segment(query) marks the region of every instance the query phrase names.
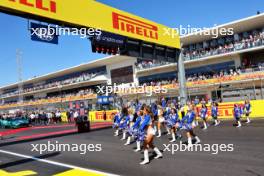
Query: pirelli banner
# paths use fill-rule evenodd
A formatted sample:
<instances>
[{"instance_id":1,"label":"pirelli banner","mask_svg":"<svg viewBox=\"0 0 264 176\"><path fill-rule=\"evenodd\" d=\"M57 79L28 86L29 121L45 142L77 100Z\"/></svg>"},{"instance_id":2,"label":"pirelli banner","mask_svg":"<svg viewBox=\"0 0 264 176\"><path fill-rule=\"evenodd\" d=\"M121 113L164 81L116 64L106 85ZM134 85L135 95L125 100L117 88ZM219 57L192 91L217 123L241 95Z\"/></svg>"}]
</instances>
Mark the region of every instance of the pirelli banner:
<instances>
[{"instance_id":1,"label":"pirelli banner","mask_svg":"<svg viewBox=\"0 0 264 176\"><path fill-rule=\"evenodd\" d=\"M56 23L64 24L74 26L90 27L117 34L140 40L174 48L180 48L180 40L177 32L167 27L134 15L111 7L95 1L96 0L0 0L0 9L2 12L14 14L19 16L30 17L35 19L46 20Z\"/></svg>"},{"instance_id":2,"label":"pirelli banner","mask_svg":"<svg viewBox=\"0 0 264 176\"><path fill-rule=\"evenodd\" d=\"M234 103L241 105L245 102L227 102L225 103L220 103L218 107L218 113L220 119L230 119L234 118L233 113ZM250 102L252 107L252 112L250 115L251 118L264 118L264 113L263 109L264 105L264 100L253 100ZM209 118L210 120L211 116L211 108L212 107L208 106L208 111L207 115ZM198 106L199 112L200 110L201 106ZM242 119L246 117L243 114Z\"/></svg>"},{"instance_id":3,"label":"pirelli banner","mask_svg":"<svg viewBox=\"0 0 264 176\"><path fill-rule=\"evenodd\" d=\"M113 114L115 114L119 111L115 110L111 110L107 111L90 111L89 114L89 120L92 122L112 122ZM105 112L105 116L104 118L104 114Z\"/></svg>"}]
</instances>

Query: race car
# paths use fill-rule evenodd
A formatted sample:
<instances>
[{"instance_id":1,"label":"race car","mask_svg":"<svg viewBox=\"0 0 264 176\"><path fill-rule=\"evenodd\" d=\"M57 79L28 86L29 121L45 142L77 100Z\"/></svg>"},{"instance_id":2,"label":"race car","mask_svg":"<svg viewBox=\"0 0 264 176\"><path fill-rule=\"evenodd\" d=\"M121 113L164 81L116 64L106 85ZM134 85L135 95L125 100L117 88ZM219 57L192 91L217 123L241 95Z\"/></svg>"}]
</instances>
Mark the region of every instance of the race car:
<instances>
[{"instance_id":1,"label":"race car","mask_svg":"<svg viewBox=\"0 0 264 176\"><path fill-rule=\"evenodd\" d=\"M29 125L29 120L25 118L21 117L18 117L16 118L1 119L0 122L0 126L3 128L11 128L15 129L17 128L28 127Z\"/></svg>"}]
</instances>

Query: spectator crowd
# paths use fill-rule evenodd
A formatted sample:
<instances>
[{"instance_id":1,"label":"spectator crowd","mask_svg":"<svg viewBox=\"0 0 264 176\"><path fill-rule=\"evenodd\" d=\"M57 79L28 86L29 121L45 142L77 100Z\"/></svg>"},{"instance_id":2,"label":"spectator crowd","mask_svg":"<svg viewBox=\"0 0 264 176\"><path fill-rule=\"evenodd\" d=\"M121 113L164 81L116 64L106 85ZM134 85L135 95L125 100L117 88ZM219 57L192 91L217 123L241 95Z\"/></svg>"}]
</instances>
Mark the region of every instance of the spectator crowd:
<instances>
[{"instance_id":1,"label":"spectator crowd","mask_svg":"<svg viewBox=\"0 0 264 176\"><path fill-rule=\"evenodd\" d=\"M138 60L138 63L137 61L136 66L137 70L141 70L151 68L160 66L172 64L170 62L166 62L161 60Z\"/></svg>"},{"instance_id":2,"label":"spectator crowd","mask_svg":"<svg viewBox=\"0 0 264 176\"><path fill-rule=\"evenodd\" d=\"M226 70L222 70L218 72L211 71L209 72L200 73L192 74L187 74L186 76L186 80L189 82L199 81L211 79L221 78L229 76L236 76L246 73L258 71L263 71L264 69L264 63L261 62L255 65L251 65L243 69L239 67L240 68ZM169 79L158 79L147 81L143 81L139 84L142 86L159 86L163 85L174 84L178 83L178 81L176 78L173 78Z\"/></svg>"},{"instance_id":3,"label":"spectator crowd","mask_svg":"<svg viewBox=\"0 0 264 176\"><path fill-rule=\"evenodd\" d=\"M24 88L21 93L27 93L41 90L46 89L52 88L59 87L59 88L63 86L88 81L93 78L97 76L102 74L102 72L99 72L95 73L84 73L78 76L66 79L59 81L51 81L51 82L40 85L36 85L30 88ZM5 93L1 95L1 98L9 97L10 96L17 95L19 94L19 90L18 89L14 91L9 93Z\"/></svg>"},{"instance_id":4,"label":"spectator crowd","mask_svg":"<svg viewBox=\"0 0 264 176\"><path fill-rule=\"evenodd\" d=\"M188 46L183 47L183 53L185 60L190 60L197 59L210 56L232 52L241 50L260 46L264 45L264 29L260 30L255 30L248 32L244 32L240 34L236 34L232 36L229 36L204 42L202 43L193 44Z\"/></svg>"},{"instance_id":5,"label":"spectator crowd","mask_svg":"<svg viewBox=\"0 0 264 176\"><path fill-rule=\"evenodd\" d=\"M42 100L52 99L59 98L65 98L78 96L82 96L86 95L93 94L95 93L93 89L82 89L78 91L74 91L69 93L62 92L61 94L55 95L51 95L44 97L40 98L36 98L27 100L23 100L24 103L29 102L34 102ZM16 101L7 101L2 104L2 105L6 105L10 104L17 103Z\"/></svg>"}]
</instances>

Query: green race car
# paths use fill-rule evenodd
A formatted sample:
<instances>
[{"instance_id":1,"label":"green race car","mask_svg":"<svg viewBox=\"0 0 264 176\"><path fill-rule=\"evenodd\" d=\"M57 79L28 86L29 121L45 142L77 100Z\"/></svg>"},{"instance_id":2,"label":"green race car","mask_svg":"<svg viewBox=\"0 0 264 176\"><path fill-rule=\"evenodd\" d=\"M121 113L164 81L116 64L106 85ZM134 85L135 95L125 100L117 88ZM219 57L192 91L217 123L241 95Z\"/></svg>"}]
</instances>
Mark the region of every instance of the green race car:
<instances>
[{"instance_id":1,"label":"green race car","mask_svg":"<svg viewBox=\"0 0 264 176\"><path fill-rule=\"evenodd\" d=\"M0 126L3 128L11 128L15 129L17 128L28 127L29 125L29 120L25 118L21 117L17 117L19 118L15 118L1 119L0 122Z\"/></svg>"}]
</instances>

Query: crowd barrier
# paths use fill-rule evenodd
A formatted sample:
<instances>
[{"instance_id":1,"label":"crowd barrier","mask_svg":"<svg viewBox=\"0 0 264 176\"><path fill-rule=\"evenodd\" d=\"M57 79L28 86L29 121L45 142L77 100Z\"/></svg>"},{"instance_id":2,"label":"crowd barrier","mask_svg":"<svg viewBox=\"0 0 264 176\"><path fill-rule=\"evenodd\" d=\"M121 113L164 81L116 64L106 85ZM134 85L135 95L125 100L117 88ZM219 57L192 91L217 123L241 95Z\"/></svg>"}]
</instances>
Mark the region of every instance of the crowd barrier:
<instances>
[{"instance_id":1,"label":"crowd barrier","mask_svg":"<svg viewBox=\"0 0 264 176\"><path fill-rule=\"evenodd\" d=\"M105 111L106 113L106 119L104 119L104 111L93 111L89 112L89 120L92 122L111 122L112 120L112 115L113 113L117 113L117 110L108 110L110 111Z\"/></svg>"},{"instance_id":2,"label":"crowd barrier","mask_svg":"<svg viewBox=\"0 0 264 176\"><path fill-rule=\"evenodd\" d=\"M112 122L112 116L111 116L112 114L117 112L117 110L108 110L110 111L105 111L106 113L106 119L104 119L104 111L90 111L89 114L89 118L90 122ZM63 112L62 115L62 120L63 122L67 122L68 121L67 119L66 112Z\"/></svg>"}]
</instances>

